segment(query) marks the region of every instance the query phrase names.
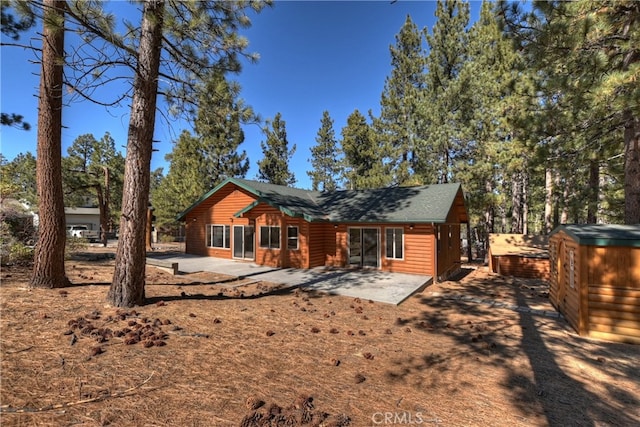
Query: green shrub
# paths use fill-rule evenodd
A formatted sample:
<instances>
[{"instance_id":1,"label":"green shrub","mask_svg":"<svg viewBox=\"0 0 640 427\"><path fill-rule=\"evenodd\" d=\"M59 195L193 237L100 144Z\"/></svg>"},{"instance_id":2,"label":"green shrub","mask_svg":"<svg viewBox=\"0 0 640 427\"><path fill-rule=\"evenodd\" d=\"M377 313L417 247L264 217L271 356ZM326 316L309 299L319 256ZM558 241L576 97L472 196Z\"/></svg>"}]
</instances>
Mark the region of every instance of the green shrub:
<instances>
[{"instance_id":1,"label":"green shrub","mask_svg":"<svg viewBox=\"0 0 640 427\"><path fill-rule=\"evenodd\" d=\"M176 240L175 239L172 235L166 234L161 234L159 237L159 241L162 243L172 243Z\"/></svg>"},{"instance_id":2,"label":"green shrub","mask_svg":"<svg viewBox=\"0 0 640 427\"><path fill-rule=\"evenodd\" d=\"M71 255L84 250L88 247L89 242L88 239L79 237L67 237L66 243L65 254L65 258L69 259Z\"/></svg>"},{"instance_id":3,"label":"green shrub","mask_svg":"<svg viewBox=\"0 0 640 427\"><path fill-rule=\"evenodd\" d=\"M29 264L33 262L34 252L34 248L20 243L14 243L10 248L10 259L12 263L19 264Z\"/></svg>"}]
</instances>

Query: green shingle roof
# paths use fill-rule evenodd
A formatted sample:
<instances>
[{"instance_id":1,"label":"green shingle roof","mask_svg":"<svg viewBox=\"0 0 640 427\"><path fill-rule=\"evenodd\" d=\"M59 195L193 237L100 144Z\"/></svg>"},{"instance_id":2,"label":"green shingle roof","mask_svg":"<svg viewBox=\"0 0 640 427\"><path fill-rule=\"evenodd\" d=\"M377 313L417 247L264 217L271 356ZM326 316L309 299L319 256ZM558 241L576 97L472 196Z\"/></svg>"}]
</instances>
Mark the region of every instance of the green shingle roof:
<instances>
[{"instance_id":1,"label":"green shingle roof","mask_svg":"<svg viewBox=\"0 0 640 427\"><path fill-rule=\"evenodd\" d=\"M563 231L572 237L575 241L581 245L590 246L623 246L640 247L640 224L636 225L595 224L571 224L569 225L561 225L557 227L551 232L550 236Z\"/></svg>"},{"instance_id":2,"label":"green shingle roof","mask_svg":"<svg viewBox=\"0 0 640 427\"><path fill-rule=\"evenodd\" d=\"M414 187L398 187L368 190L340 190L329 192L321 192L299 189L243 179L230 178L209 192L188 209L179 215L177 219L182 220L190 210L228 183L233 183L256 195L257 200L237 213L239 217L261 203L266 203L292 217L302 217L308 221L351 222L384 222L445 223L450 211L456 202L456 198L461 190L460 184L443 184ZM460 222L467 222L466 211L464 207Z\"/></svg>"}]
</instances>

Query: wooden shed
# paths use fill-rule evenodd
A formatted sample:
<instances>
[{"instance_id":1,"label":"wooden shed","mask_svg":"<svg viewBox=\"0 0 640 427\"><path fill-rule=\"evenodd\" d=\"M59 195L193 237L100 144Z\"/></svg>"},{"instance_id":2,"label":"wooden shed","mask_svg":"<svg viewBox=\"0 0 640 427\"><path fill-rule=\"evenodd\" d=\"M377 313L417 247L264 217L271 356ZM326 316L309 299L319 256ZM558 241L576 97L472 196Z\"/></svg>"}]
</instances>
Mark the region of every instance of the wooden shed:
<instances>
[{"instance_id":1,"label":"wooden shed","mask_svg":"<svg viewBox=\"0 0 640 427\"><path fill-rule=\"evenodd\" d=\"M550 300L580 335L615 341L640 343L640 225L592 225L564 225L557 228L550 234L549 245L551 271L550 280Z\"/></svg>"},{"instance_id":2,"label":"wooden shed","mask_svg":"<svg viewBox=\"0 0 640 427\"><path fill-rule=\"evenodd\" d=\"M311 191L237 178L229 178L206 194L177 217L186 223L186 253L248 261L280 268L312 268L320 266L377 269L384 271L429 275L436 280L442 280L460 269L460 224L468 221L461 185L453 183L413 187L403 187L363 190L341 190L326 192Z\"/></svg>"},{"instance_id":3,"label":"wooden shed","mask_svg":"<svg viewBox=\"0 0 640 427\"><path fill-rule=\"evenodd\" d=\"M489 234L489 267L492 272L506 276L510 276L526 278L536 278L546 280L549 278L549 264L548 237L540 235L506 234Z\"/></svg>"}]
</instances>

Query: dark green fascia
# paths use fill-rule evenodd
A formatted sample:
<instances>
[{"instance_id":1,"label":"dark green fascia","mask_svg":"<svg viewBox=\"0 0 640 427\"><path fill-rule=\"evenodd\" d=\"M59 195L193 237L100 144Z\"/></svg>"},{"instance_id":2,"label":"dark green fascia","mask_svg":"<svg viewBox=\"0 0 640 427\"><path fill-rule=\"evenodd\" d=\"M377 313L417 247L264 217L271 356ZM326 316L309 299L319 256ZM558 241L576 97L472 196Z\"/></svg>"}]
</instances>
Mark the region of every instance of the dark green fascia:
<instances>
[{"instance_id":1,"label":"dark green fascia","mask_svg":"<svg viewBox=\"0 0 640 427\"><path fill-rule=\"evenodd\" d=\"M610 246L633 247L640 247L640 240L632 238L628 239L622 239L613 237L609 238L605 237L581 237L578 233L573 232L571 228L565 225L560 225L548 235L551 236L561 231L563 231L572 238L580 245L585 246L593 246L606 247Z\"/></svg>"},{"instance_id":2,"label":"dark green fascia","mask_svg":"<svg viewBox=\"0 0 640 427\"><path fill-rule=\"evenodd\" d=\"M303 218L305 221L310 222L321 221L304 213L294 212L287 208L278 205L274 203L267 199L260 197L255 201L233 215L237 218L241 218L240 217L260 204L264 203L278 210L286 215L290 217L297 218Z\"/></svg>"}]
</instances>

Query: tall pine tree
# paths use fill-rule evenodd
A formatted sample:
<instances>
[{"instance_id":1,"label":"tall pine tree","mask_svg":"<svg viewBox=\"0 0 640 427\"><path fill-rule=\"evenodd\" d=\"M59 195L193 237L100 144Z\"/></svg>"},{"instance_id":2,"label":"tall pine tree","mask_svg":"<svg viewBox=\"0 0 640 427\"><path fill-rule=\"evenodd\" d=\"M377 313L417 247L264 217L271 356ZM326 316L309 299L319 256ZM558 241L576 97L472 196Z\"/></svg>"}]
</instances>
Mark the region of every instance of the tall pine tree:
<instances>
[{"instance_id":1,"label":"tall pine tree","mask_svg":"<svg viewBox=\"0 0 640 427\"><path fill-rule=\"evenodd\" d=\"M368 124L366 119L357 109L348 117L346 126L342 130L342 149L344 153L344 172L347 189L367 189L384 187L389 185L391 180L389 164L384 162L384 154L380 147L373 128Z\"/></svg>"},{"instance_id":2,"label":"tall pine tree","mask_svg":"<svg viewBox=\"0 0 640 427\"><path fill-rule=\"evenodd\" d=\"M122 194L122 186L124 170L124 157L115 149L115 142L108 132L98 141L92 134L80 135L67 150L68 156L62 159L66 206L85 206L87 195L91 195L96 199L92 202L100 208L101 241L105 246L107 242L107 233L114 230L114 219L120 216L112 213L119 213Z\"/></svg>"},{"instance_id":3,"label":"tall pine tree","mask_svg":"<svg viewBox=\"0 0 640 427\"><path fill-rule=\"evenodd\" d=\"M197 117L195 121L194 129L200 143L200 149L204 158L205 166L204 176L201 177L207 187L211 189L228 177L244 177L249 169L249 161L245 151L238 152L239 147L244 141L244 133L240 125L255 119L251 108L245 106L239 96L240 88L238 84L228 81L222 73L215 72L209 77L201 91Z\"/></svg>"},{"instance_id":4,"label":"tall pine tree","mask_svg":"<svg viewBox=\"0 0 640 427\"><path fill-rule=\"evenodd\" d=\"M175 225L175 217L206 192L213 188L225 179L231 177L245 177L250 165L245 151L239 153L238 149L244 140L241 124L256 120L251 108L245 106L239 97L240 89L239 85L226 79L223 74L216 72L209 76L200 89L198 109L194 120L195 136L185 130L179 137L171 153L164 157L170 164L167 174L153 190L151 196L158 224L164 226Z\"/></svg>"},{"instance_id":5,"label":"tall pine tree","mask_svg":"<svg viewBox=\"0 0 640 427\"><path fill-rule=\"evenodd\" d=\"M44 10L41 69L38 109L37 160L36 177L39 205L39 239L35 249L33 271L30 283L32 287L55 288L68 286L70 282L66 276L64 260L66 237L61 163L62 153L61 140L62 136L63 74L63 66L65 61L64 44L66 1L54 0L45 0L43 4Z\"/></svg>"},{"instance_id":6,"label":"tall pine tree","mask_svg":"<svg viewBox=\"0 0 640 427\"><path fill-rule=\"evenodd\" d=\"M453 169L456 179L465 183L465 193L467 197L469 210L475 214L473 219L481 224L482 237L486 247L488 233L494 232L494 220L497 209L506 204L505 198L500 196L500 182L511 177L505 175L505 162L522 158L523 155L508 150L513 138L505 118L508 98L513 81L517 76L514 67L516 57L511 41L504 37L492 8L493 4L485 1L482 5L479 20L474 23L468 35L467 57L459 73L456 84L460 88L459 93L461 105L457 118L460 126L458 133L460 143L457 147Z\"/></svg>"},{"instance_id":7,"label":"tall pine tree","mask_svg":"<svg viewBox=\"0 0 640 427\"><path fill-rule=\"evenodd\" d=\"M316 137L316 145L311 148L312 159L310 159L313 169L307 172L308 176L312 179L312 189L315 191L332 191L338 188L342 173L342 165L340 159L340 151L333 127L333 122L328 111L324 111L321 121L321 125Z\"/></svg>"},{"instance_id":8,"label":"tall pine tree","mask_svg":"<svg viewBox=\"0 0 640 427\"><path fill-rule=\"evenodd\" d=\"M416 152L420 150L425 144L425 124L424 109L420 107L424 103L425 91L425 54L422 44L422 34L408 15L405 22L396 38L396 44L390 48L392 70L390 76L386 80L380 103L381 109L379 120L373 122L383 147L389 147L392 166L393 182L396 186L406 184L415 173L417 160Z\"/></svg>"},{"instance_id":9,"label":"tall pine tree","mask_svg":"<svg viewBox=\"0 0 640 427\"><path fill-rule=\"evenodd\" d=\"M602 219L635 223L640 222L640 132L637 127L640 107L637 80L640 58L638 21L640 14L640 4L630 1L580 1L571 2L537 2L531 11L519 12L517 8L504 8L503 13L511 31L530 61L530 65L536 72L538 86L535 91L543 97L537 103L542 112L538 127L543 148L540 162L547 164L547 198L545 214L547 224L551 223L550 217L554 216L556 221L591 222L599 220L598 215L604 215ZM616 220L615 207L619 202L624 205ZM624 196L616 190L624 186ZM555 200L553 210L550 205Z\"/></svg>"},{"instance_id":10,"label":"tall pine tree","mask_svg":"<svg viewBox=\"0 0 640 427\"><path fill-rule=\"evenodd\" d=\"M427 39L429 50L427 61L427 95L423 105L427 126L427 143L421 153L420 173L427 176L435 170L437 182L444 183L449 182L453 177L453 160L461 142L460 114L464 107L463 97L459 95L463 89L458 78L467 56L468 35L466 30L469 20L469 3L459 0L438 0L435 14L437 21Z\"/></svg>"},{"instance_id":11,"label":"tall pine tree","mask_svg":"<svg viewBox=\"0 0 640 427\"><path fill-rule=\"evenodd\" d=\"M168 226L175 225L177 215L191 205L210 189L210 184L205 157L200 140L185 129L181 134L175 144L171 153L166 155L165 159L169 164L169 170L151 194L152 205L155 209L154 213L157 218L157 224L161 226Z\"/></svg>"},{"instance_id":12,"label":"tall pine tree","mask_svg":"<svg viewBox=\"0 0 640 427\"><path fill-rule=\"evenodd\" d=\"M258 162L258 179L273 184L287 186L291 186L295 184L296 180L294 174L289 168L289 161L295 152L296 148L295 143L290 150L286 130L286 123L278 112L272 121L267 121L264 131L267 140L261 142L261 146L263 153L263 159Z\"/></svg>"}]
</instances>

